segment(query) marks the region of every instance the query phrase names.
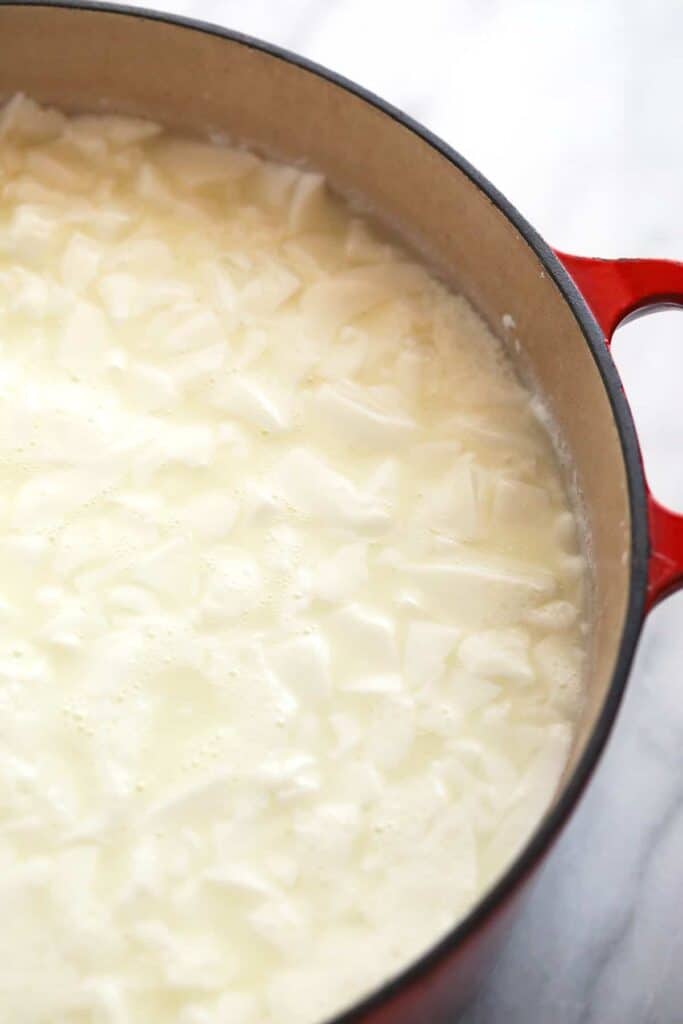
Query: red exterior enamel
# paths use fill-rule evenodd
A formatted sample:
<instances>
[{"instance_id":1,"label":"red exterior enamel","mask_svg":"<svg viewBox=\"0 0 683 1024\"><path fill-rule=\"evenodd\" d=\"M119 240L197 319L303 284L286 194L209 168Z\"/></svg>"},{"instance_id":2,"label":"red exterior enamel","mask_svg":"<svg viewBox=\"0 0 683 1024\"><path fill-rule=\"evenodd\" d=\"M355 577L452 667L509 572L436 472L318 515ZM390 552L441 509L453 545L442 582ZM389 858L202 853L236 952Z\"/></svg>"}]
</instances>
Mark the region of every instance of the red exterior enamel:
<instances>
[{"instance_id":1,"label":"red exterior enamel","mask_svg":"<svg viewBox=\"0 0 683 1024\"><path fill-rule=\"evenodd\" d=\"M668 260L626 259L611 260L580 257L556 252L591 309L609 344L618 325L628 318L666 306L683 307L683 263ZM659 504L648 488L648 511L650 535L650 553L648 577L648 610L668 593L683 586L683 517Z\"/></svg>"}]
</instances>

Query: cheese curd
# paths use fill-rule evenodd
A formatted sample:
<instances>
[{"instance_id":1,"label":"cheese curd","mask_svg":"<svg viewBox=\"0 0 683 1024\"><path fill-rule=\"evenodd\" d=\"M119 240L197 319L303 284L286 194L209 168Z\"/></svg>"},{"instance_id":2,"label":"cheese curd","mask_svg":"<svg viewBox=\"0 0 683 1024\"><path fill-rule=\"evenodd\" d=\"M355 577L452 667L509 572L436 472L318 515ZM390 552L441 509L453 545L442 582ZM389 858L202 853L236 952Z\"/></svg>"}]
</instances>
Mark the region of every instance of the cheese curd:
<instances>
[{"instance_id":1,"label":"cheese curd","mask_svg":"<svg viewBox=\"0 0 683 1024\"><path fill-rule=\"evenodd\" d=\"M18 95L0 110L0 899L0 1020L28 1024L317 1024L404 967L458 920L504 868L548 806L567 758L583 694L585 567L557 461L534 400L475 311L327 189L323 178L231 148L174 138L152 123L113 116L66 117Z\"/></svg>"}]
</instances>

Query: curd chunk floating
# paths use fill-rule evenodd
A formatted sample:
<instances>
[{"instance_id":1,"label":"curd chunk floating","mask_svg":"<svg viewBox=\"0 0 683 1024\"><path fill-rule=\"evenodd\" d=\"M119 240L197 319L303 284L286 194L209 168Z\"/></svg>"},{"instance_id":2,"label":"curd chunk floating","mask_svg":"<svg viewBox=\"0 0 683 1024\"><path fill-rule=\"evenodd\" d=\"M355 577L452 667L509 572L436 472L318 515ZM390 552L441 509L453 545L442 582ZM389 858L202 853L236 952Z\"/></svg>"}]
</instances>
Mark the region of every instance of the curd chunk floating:
<instances>
[{"instance_id":1,"label":"curd chunk floating","mask_svg":"<svg viewBox=\"0 0 683 1024\"><path fill-rule=\"evenodd\" d=\"M581 711L585 653L585 569L575 521L537 399L519 382L502 348L472 308L327 189L322 176L258 158L245 150L175 138L153 123L110 115L66 117L18 95L0 113L0 1021L23 1024L318 1024L405 967L463 916L512 859L553 798Z\"/></svg>"}]
</instances>

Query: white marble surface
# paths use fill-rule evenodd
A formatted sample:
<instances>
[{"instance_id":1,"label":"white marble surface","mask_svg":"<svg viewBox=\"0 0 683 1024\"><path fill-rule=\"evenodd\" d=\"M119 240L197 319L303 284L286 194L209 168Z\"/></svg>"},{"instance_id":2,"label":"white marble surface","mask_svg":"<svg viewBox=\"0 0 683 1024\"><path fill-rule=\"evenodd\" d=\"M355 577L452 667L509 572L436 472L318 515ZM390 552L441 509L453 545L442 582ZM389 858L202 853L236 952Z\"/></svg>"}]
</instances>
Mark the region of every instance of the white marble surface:
<instances>
[{"instance_id":1,"label":"white marble surface","mask_svg":"<svg viewBox=\"0 0 683 1024\"><path fill-rule=\"evenodd\" d=\"M293 49L351 77L409 112L456 147L498 185L548 240L559 247L585 254L683 256L683 116L682 3L678 0L432 0L156 0L167 10L218 22ZM463 1019L464 1024L675 1024L683 1023L683 595L658 608L646 625L625 705L607 753L590 788L532 896L492 977ZM683 384L683 315L670 312L643 320L622 331L615 350L634 409L653 486L661 498L683 509L683 413L674 406Z\"/></svg>"}]
</instances>

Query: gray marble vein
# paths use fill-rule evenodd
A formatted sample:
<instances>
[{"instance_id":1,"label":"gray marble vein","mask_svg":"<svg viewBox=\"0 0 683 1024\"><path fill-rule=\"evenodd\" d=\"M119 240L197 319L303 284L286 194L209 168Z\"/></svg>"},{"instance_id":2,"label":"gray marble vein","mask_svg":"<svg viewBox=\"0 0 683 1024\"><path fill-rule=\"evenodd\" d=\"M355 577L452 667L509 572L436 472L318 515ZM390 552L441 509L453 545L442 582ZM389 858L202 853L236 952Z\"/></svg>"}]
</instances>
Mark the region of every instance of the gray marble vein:
<instances>
[{"instance_id":1,"label":"gray marble vein","mask_svg":"<svg viewBox=\"0 0 683 1024\"><path fill-rule=\"evenodd\" d=\"M167 10L218 22L290 47L359 81L417 117L455 146L496 183L555 246L586 254L683 257L683 60L683 3L669 0L407 0L155 0ZM657 609L646 626L628 695L613 739L593 783L537 885L490 979L463 1018L463 1024L683 1024L683 594ZM678 409L683 373L683 316L672 313L643 320L620 331L615 350L640 430L650 479L659 497L683 509L683 416Z\"/></svg>"}]
</instances>

